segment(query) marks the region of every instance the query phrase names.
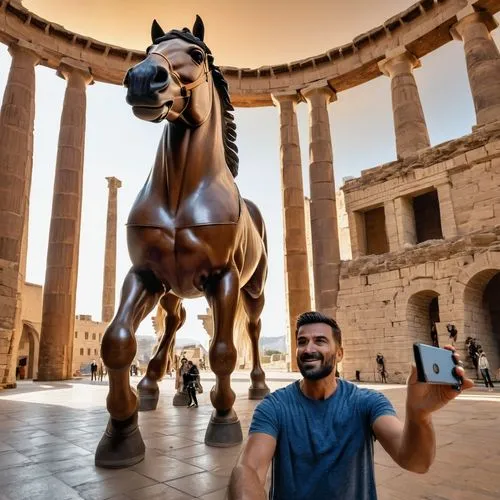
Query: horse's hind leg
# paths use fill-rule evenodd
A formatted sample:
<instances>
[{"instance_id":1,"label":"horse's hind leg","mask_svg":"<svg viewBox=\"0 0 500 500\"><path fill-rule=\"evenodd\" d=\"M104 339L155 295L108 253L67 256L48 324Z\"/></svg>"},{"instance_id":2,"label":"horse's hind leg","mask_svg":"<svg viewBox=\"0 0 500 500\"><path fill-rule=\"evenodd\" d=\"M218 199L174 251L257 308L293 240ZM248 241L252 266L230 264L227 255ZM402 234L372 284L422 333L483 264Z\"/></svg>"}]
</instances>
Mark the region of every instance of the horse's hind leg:
<instances>
[{"instance_id":1,"label":"horse's hind leg","mask_svg":"<svg viewBox=\"0 0 500 500\"><path fill-rule=\"evenodd\" d=\"M216 376L216 382L210 393L211 401L215 409L211 417L205 436L205 443L210 446L225 447L233 446L241 443L243 439L241 425L233 407L235 399L235 394L230 385L230 378L236 364L237 353L233 340L233 332L239 294L239 274L237 270L232 268L227 271L219 278L215 279L207 284L205 291L208 301L212 308L214 323L214 333L209 352L210 365Z\"/></svg>"},{"instance_id":2,"label":"horse's hind leg","mask_svg":"<svg viewBox=\"0 0 500 500\"><path fill-rule=\"evenodd\" d=\"M154 307L163 291L163 287L150 272L137 272L132 269L126 277L123 285L119 308L113 320L106 330L102 341L101 354L104 363L108 370L109 380L109 391L107 399L107 407L110 414L110 418L105 432L96 450L95 459L95 464L100 467L113 468L128 467L144 459L145 447L138 427L137 406L137 395L131 388L129 382L129 372L130 366L135 356L137 347L134 333L141 321Z\"/></svg>"},{"instance_id":3,"label":"horse's hind leg","mask_svg":"<svg viewBox=\"0 0 500 500\"><path fill-rule=\"evenodd\" d=\"M242 294L243 305L248 318L247 325L247 331L251 341L252 349L252 357L253 365L251 373L251 385L249 389L249 399L263 399L270 391L265 382L265 374L261 366L259 352L259 340L261 328L261 321L260 317L265 303L263 292L260 296L253 298L244 288Z\"/></svg>"},{"instance_id":4,"label":"horse's hind leg","mask_svg":"<svg viewBox=\"0 0 500 500\"><path fill-rule=\"evenodd\" d=\"M146 374L140 382L137 387L139 395L139 410L144 411L155 410L158 404L159 396L158 380L162 378L167 365L167 357L172 348L175 338L176 331L181 327L185 320L186 314L180 299L171 293L167 293L161 299L160 304L166 313L164 331L159 344L154 355L149 362Z\"/></svg>"}]
</instances>

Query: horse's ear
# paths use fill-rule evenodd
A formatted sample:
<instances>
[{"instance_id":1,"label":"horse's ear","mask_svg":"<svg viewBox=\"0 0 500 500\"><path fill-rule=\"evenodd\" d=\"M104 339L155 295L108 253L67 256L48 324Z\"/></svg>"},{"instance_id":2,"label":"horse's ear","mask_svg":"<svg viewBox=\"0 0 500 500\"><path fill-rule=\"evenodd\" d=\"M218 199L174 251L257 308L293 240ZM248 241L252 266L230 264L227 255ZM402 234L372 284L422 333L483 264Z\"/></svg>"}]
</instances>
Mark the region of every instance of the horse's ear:
<instances>
[{"instance_id":1,"label":"horse's ear","mask_svg":"<svg viewBox=\"0 0 500 500\"><path fill-rule=\"evenodd\" d=\"M192 32L194 36L203 41L204 37L204 33L205 29L204 28L204 24L200 16L198 14L196 17Z\"/></svg>"},{"instance_id":2,"label":"horse's ear","mask_svg":"<svg viewBox=\"0 0 500 500\"><path fill-rule=\"evenodd\" d=\"M157 19L154 19L151 28L151 38L153 43L155 43L155 41L163 36L164 36L165 32L164 31L156 20Z\"/></svg>"}]
</instances>

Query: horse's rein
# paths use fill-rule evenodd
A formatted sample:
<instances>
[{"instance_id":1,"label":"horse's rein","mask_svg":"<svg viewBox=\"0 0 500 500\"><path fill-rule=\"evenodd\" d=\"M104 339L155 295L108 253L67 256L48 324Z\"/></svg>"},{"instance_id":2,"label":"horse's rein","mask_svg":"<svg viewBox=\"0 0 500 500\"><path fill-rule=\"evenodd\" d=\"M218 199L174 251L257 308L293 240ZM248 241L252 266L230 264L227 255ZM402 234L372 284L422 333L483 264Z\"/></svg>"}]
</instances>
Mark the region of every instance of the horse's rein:
<instances>
[{"instance_id":1,"label":"horse's rein","mask_svg":"<svg viewBox=\"0 0 500 500\"><path fill-rule=\"evenodd\" d=\"M181 98L185 98L189 97L188 92L208 81L208 75L210 72L208 65L207 59L205 57L204 64L204 72L196 80L192 82L187 84L183 83L180 77L177 72L173 69L171 64L169 60L165 55L160 52L153 51L148 53L148 56L153 54L161 57L167 64L169 69L169 73L173 76L179 86L181 90Z\"/></svg>"},{"instance_id":2,"label":"horse's rein","mask_svg":"<svg viewBox=\"0 0 500 500\"><path fill-rule=\"evenodd\" d=\"M169 73L180 88L181 96L172 98L175 100L184 99L184 105L180 112L173 111L179 115L174 120L181 118L187 125L191 125L183 115L189 104L192 92L192 90L204 83L208 83L208 75L210 72L207 57L204 61L204 72L194 81L187 84L184 83L177 72L172 67L171 63L167 57L161 52L152 51L147 54L149 55L156 55L162 58L166 63L168 67ZM171 113L172 109L171 107L167 113L166 118ZM208 119L209 113L207 116L203 122Z\"/></svg>"}]
</instances>

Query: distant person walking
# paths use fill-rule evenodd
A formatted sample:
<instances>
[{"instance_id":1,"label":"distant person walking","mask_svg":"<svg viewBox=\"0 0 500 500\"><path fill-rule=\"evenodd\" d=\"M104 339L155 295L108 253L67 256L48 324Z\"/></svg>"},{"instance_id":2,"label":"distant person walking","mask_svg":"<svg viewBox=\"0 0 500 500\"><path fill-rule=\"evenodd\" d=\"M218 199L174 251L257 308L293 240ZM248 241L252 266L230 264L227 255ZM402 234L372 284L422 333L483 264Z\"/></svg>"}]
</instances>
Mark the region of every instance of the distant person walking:
<instances>
[{"instance_id":1,"label":"distant person walking","mask_svg":"<svg viewBox=\"0 0 500 500\"><path fill-rule=\"evenodd\" d=\"M186 392L186 388L185 385L187 381L186 377L184 376L187 374L188 370L188 362L186 358L182 358L181 360L179 369L176 375L176 388L178 392Z\"/></svg>"},{"instance_id":2,"label":"distant person walking","mask_svg":"<svg viewBox=\"0 0 500 500\"><path fill-rule=\"evenodd\" d=\"M431 328L431 332L430 332L432 344L435 347L439 347L438 334L436 326L434 322L433 321Z\"/></svg>"},{"instance_id":3,"label":"distant person walking","mask_svg":"<svg viewBox=\"0 0 500 500\"><path fill-rule=\"evenodd\" d=\"M186 374L186 384L187 392L189 397L189 401L188 408L194 407L198 407L198 403L196 395L196 388L197 382L199 378L199 371L196 365L193 364L192 361L188 361L187 366L188 366L188 370Z\"/></svg>"},{"instance_id":4,"label":"distant person walking","mask_svg":"<svg viewBox=\"0 0 500 500\"><path fill-rule=\"evenodd\" d=\"M489 391L493 391L494 387L491 377L489 373L489 363L486 356L484 352L481 352L478 359L478 365L486 387L489 387Z\"/></svg>"},{"instance_id":5,"label":"distant person walking","mask_svg":"<svg viewBox=\"0 0 500 500\"><path fill-rule=\"evenodd\" d=\"M91 381L97 381L97 368L98 368L95 360L93 360L90 366L91 372Z\"/></svg>"},{"instance_id":6,"label":"distant person walking","mask_svg":"<svg viewBox=\"0 0 500 500\"><path fill-rule=\"evenodd\" d=\"M457 339L458 332L454 324L449 323L447 324L447 328L449 335L449 339L451 343L452 346L455 346Z\"/></svg>"},{"instance_id":7,"label":"distant person walking","mask_svg":"<svg viewBox=\"0 0 500 500\"><path fill-rule=\"evenodd\" d=\"M378 367L378 371L380 375L382 383L387 383L387 373L385 367L385 361L384 356L380 353L378 353L376 357L376 362Z\"/></svg>"},{"instance_id":8,"label":"distant person walking","mask_svg":"<svg viewBox=\"0 0 500 500\"><path fill-rule=\"evenodd\" d=\"M103 381L104 373L104 366L102 360L100 360L97 373L99 381Z\"/></svg>"}]
</instances>

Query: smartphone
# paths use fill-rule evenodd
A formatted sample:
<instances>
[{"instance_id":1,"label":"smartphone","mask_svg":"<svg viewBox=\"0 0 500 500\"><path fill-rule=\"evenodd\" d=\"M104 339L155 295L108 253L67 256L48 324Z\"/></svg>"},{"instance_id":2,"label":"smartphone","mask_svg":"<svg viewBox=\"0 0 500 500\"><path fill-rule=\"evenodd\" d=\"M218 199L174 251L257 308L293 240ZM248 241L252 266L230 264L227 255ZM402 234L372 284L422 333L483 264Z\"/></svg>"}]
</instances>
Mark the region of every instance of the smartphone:
<instances>
[{"instance_id":1,"label":"smartphone","mask_svg":"<svg viewBox=\"0 0 500 500\"><path fill-rule=\"evenodd\" d=\"M417 370L418 381L433 384L451 385L459 389L462 384L462 379L456 375L455 369L457 364L451 350L439 348L424 344L416 343L413 346L414 354Z\"/></svg>"}]
</instances>

